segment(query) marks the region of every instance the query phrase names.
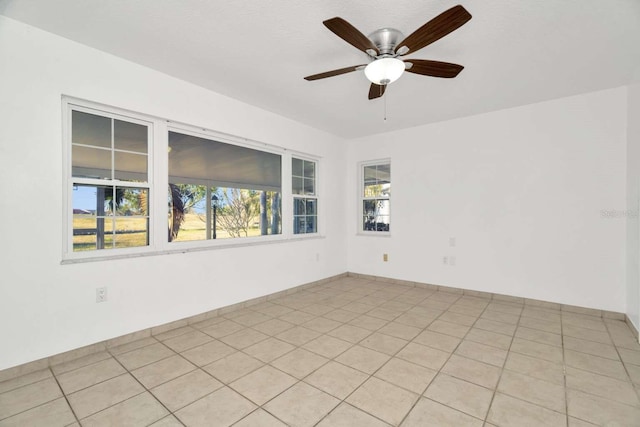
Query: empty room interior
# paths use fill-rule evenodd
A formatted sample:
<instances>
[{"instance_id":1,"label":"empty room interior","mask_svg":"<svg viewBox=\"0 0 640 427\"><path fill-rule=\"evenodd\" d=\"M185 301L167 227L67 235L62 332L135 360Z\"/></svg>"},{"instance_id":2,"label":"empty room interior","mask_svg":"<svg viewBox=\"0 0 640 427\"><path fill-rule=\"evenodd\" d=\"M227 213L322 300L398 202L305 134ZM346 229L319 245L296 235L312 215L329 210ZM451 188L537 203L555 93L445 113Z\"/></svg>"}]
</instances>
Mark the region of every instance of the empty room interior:
<instances>
[{"instance_id":1,"label":"empty room interior","mask_svg":"<svg viewBox=\"0 0 640 427\"><path fill-rule=\"evenodd\" d=\"M2 250L0 288L0 426L490 426L640 426L640 48L640 4L637 0L481 1L199 1L0 0L0 193Z\"/></svg>"}]
</instances>

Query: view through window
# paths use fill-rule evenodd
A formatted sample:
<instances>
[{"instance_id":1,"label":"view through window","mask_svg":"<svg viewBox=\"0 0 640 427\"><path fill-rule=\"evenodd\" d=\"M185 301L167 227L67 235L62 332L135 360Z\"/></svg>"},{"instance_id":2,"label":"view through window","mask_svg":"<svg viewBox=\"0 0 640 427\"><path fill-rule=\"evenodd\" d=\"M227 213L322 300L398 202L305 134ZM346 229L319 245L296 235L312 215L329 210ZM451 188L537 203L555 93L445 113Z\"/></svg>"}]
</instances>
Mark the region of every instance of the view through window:
<instances>
[{"instance_id":1,"label":"view through window","mask_svg":"<svg viewBox=\"0 0 640 427\"><path fill-rule=\"evenodd\" d=\"M294 199L294 234L300 234L317 233L318 203L316 191L316 176L317 162L296 158L292 158L292 191Z\"/></svg>"},{"instance_id":2,"label":"view through window","mask_svg":"<svg viewBox=\"0 0 640 427\"><path fill-rule=\"evenodd\" d=\"M214 239L226 239L281 234L281 155L176 132L169 132L168 239L173 242Z\"/></svg>"},{"instance_id":3,"label":"view through window","mask_svg":"<svg viewBox=\"0 0 640 427\"><path fill-rule=\"evenodd\" d=\"M99 258L98 251L122 249L124 253L139 253L204 247L203 242L218 240L272 240L268 236L318 233L318 161L300 158L280 148L183 125L172 125L166 120L77 100L65 99L65 128L67 185L65 258ZM284 194L287 198L285 220L288 229L283 231L283 160L291 165L291 187L286 186Z\"/></svg>"},{"instance_id":4,"label":"view through window","mask_svg":"<svg viewBox=\"0 0 640 427\"><path fill-rule=\"evenodd\" d=\"M383 163L363 165L362 170L362 231L385 232L390 232L390 201L391 183L390 162L383 162Z\"/></svg>"},{"instance_id":5,"label":"view through window","mask_svg":"<svg viewBox=\"0 0 640 427\"><path fill-rule=\"evenodd\" d=\"M143 246L149 245L149 223L148 200L149 194L148 171L148 126L80 111L72 111L72 209L73 251L82 251Z\"/></svg>"}]
</instances>

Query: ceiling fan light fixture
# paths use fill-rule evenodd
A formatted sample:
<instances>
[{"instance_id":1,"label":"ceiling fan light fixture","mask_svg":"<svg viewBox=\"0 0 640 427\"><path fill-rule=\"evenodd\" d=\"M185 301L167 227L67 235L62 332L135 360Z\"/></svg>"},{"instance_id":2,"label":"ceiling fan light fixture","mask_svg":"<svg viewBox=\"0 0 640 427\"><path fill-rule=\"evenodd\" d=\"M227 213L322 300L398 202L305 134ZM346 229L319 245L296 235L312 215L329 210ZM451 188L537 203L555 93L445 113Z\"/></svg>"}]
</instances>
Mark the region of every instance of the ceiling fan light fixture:
<instances>
[{"instance_id":1,"label":"ceiling fan light fixture","mask_svg":"<svg viewBox=\"0 0 640 427\"><path fill-rule=\"evenodd\" d=\"M396 58L389 57L387 58L382 58L375 60L367 65L364 70L367 79L373 83L379 85L385 85L396 81L403 73L405 69L405 64L403 61Z\"/></svg>"},{"instance_id":2,"label":"ceiling fan light fixture","mask_svg":"<svg viewBox=\"0 0 640 427\"><path fill-rule=\"evenodd\" d=\"M371 83L368 96L369 100L380 98L384 94L387 85L400 78L404 71L414 74L442 78L452 78L457 76L464 67L457 64L430 60L410 59L406 62L397 58L410 53L414 53L447 35L466 23L473 17L462 5L457 5L435 17L406 37L398 30L391 28L382 28L375 31L366 36L344 19L336 17L323 21L324 25L337 36L360 51L366 53L373 61L367 65L357 65L329 71L304 77L305 80L310 81L336 76L364 69L365 75Z\"/></svg>"}]
</instances>

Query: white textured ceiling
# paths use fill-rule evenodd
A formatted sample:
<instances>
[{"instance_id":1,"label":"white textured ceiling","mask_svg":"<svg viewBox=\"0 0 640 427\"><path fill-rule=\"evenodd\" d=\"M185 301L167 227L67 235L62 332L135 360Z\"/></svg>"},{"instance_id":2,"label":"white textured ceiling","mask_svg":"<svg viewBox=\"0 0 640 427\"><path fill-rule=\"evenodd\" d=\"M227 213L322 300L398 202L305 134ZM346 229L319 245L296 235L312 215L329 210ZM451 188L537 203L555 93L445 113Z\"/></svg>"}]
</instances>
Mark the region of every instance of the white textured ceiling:
<instances>
[{"instance_id":1,"label":"white textured ceiling","mask_svg":"<svg viewBox=\"0 0 640 427\"><path fill-rule=\"evenodd\" d=\"M640 0L464 0L460 1L376 0L230 0L0 0L0 14L121 57L337 135L352 138L623 85L640 81ZM428 20L456 4L461 4L474 16L466 25L409 57L460 63L466 67L456 79L437 79L407 73L389 87L385 95L388 120L383 122L385 99L367 100L369 84L362 71L312 82L303 81L304 76L366 62L365 55L337 37L322 25L323 20L337 16L344 18L365 34L383 27L393 27L408 35Z\"/></svg>"}]
</instances>

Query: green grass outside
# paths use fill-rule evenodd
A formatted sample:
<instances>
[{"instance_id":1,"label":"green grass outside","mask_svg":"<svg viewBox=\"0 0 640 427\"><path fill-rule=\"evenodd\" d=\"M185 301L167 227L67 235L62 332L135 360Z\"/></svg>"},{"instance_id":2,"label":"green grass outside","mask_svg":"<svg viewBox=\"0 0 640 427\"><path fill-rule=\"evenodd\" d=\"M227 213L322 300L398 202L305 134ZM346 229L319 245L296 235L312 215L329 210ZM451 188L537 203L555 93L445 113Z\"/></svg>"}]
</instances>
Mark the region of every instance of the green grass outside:
<instances>
[{"instance_id":1,"label":"green grass outside","mask_svg":"<svg viewBox=\"0 0 640 427\"><path fill-rule=\"evenodd\" d=\"M115 235L115 248L147 246L146 218L118 217L116 221L116 232L129 232ZM195 214L185 214L185 220L181 226L176 242L206 240L206 230L203 216ZM96 234L91 235L79 235L73 236L73 251L88 251L96 249ZM97 225L97 219L89 215L75 214L73 220L73 230L84 229L95 229ZM114 239L112 221L106 219L104 224L105 230L105 249L112 249ZM226 239L231 238L227 232L218 228L216 232L217 239ZM260 236L260 227L251 227L248 232L249 237Z\"/></svg>"}]
</instances>

